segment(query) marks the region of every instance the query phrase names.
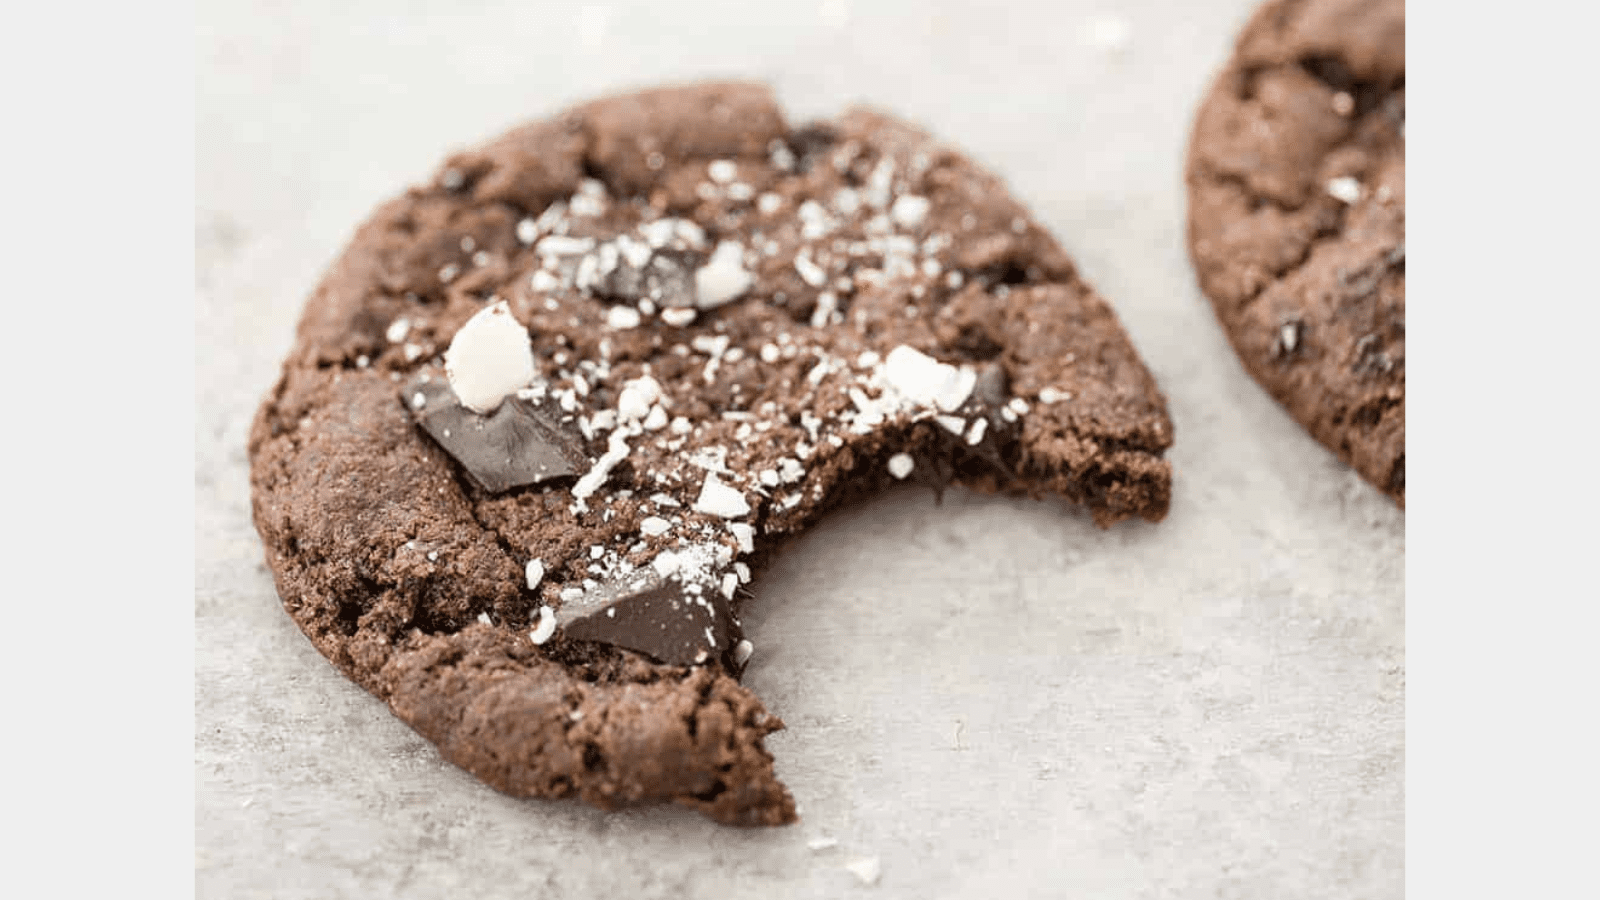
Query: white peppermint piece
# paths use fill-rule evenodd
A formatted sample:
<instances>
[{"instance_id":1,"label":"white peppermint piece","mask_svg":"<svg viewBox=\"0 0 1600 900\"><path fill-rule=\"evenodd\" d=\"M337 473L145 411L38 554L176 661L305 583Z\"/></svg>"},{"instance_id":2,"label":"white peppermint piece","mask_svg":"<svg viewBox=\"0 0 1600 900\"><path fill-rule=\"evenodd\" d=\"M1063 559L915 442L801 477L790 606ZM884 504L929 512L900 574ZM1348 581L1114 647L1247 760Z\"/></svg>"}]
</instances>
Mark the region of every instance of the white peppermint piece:
<instances>
[{"instance_id":1,"label":"white peppermint piece","mask_svg":"<svg viewBox=\"0 0 1600 900\"><path fill-rule=\"evenodd\" d=\"M1062 391L1052 386L1046 386L1038 392L1037 398L1040 403L1047 405L1071 399L1071 393Z\"/></svg>"},{"instance_id":2,"label":"white peppermint piece","mask_svg":"<svg viewBox=\"0 0 1600 900\"><path fill-rule=\"evenodd\" d=\"M541 606L539 612L539 621L537 625L530 633L530 638L535 645L542 645L552 637L556 629L556 618L553 612L549 607Z\"/></svg>"},{"instance_id":3,"label":"white peppermint piece","mask_svg":"<svg viewBox=\"0 0 1600 900\"><path fill-rule=\"evenodd\" d=\"M987 428L987 420L980 417L974 421L966 437L967 444L975 446L980 443L982 440Z\"/></svg>"},{"instance_id":4,"label":"white peppermint piece","mask_svg":"<svg viewBox=\"0 0 1600 900\"><path fill-rule=\"evenodd\" d=\"M668 520L654 516L650 516L641 521L640 526L640 530L644 535L653 537L662 535L670 529L671 525Z\"/></svg>"},{"instance_id":5,"label":"white peppermint piece","mask_svg":"<svg viewBox=\"0 0 1600 900\"><path fill-rule=\"evenodd\" d=\"M889 353L883 365L882 376L891 388L903 397L918 405L937 408L946 412L953 412L969 398L976 381L976 373L970 369L953 366L938 361L907 345L899 345Z\"/></svg>"},{"instance_id":6,"label":"white peppermint piece","mask_svg":"<svg viewBox=\"0 0 1600 900\"><path fill-rule=\"evenodd\" d=\"M750 508L742 493L736 488L724 484L719 480L714 472L708 472L700 494L692 507L696 511L725 518L735 518L749 514Z\"/></svg>"},{"instance_id":7,"label":"white peppermint piece","mask_svg":"<svg viewBox=\"0 0 1600 900\"><path fill-rule=\"evenodd\" d=\"M1362 195L1362 188L1360 183L1356 178L1349 176L1345 176L1332 179L1326 184L1326 190L1329 195L1347 204L1353 204L1359 201Z\"/></svg>"},{"instance_id":8,"label":"white peppermint piece","mask_svg":"<svg viewBox=\"0 0 1600 900\"><path fill-rule=\"evenodd\" d=\"M528 385L535 377L534 360L527 330L513 317L506 301L500 301L481 310L468 320L456 334L444 356L447 378L461 403L479 414L492 413L506 396Z\"/></svg>"},{"instance_id":9,"label":"white peppermint piece","mask_svg":"<svg viewBox=\"0 0 1600 900\"><path fill-rule=\"evenodd\" d=\"M661 398L661 387L653 377L646 375L626 382L619 396L617 410L620 419L624 421L644 420L650 413L652 405Z\"/></svg>"},{"instance_id":10,"label":"white peppermint piece","mask_svg":"<svg viewBox=\"0 0 1600 900\"><path fill-rule=\"evenodd\" d=\"M793 483L803 478L805 474L805 469L799 462L791 458L785 457L778 461L780 476L784 483Z\"/></svg>"},{"instance_id":11,"label":"white peppermint piece","mask_svg":"<svg viewBox=\"0 0 1600 900\"><path fill-rule=\"evenodd\" d=\"M685 327L694 322L698 311L692 307L673 307L662 310L660 315L661 320L667 324L676 327Z\"/></svg>"},{"instance_id":12,"label":"white peppermint piece","mask_svg":"<svg viewBox=\"0 0 1600 900\"><path fill-rule=\"evenodd\" d=\"M708 177L717 184L727 184L733 181L737 176L737 166L733 161L724 159L717 159L708 164Z\"/></svg>"},{"instance_id":13,"label":"white peppermint piece","mask_svg":"<svg viewBox=\"0 0 1600 900\"><path fill-rule=\"evenodd\" d=\"M578 479L571 490L574 498L580 502L585 500L595 492L607 479L611 470L628 456L630 449L621 430L611 432L608 441L608 449L596 462L588 473Z\"/></svg>"},{"instance_id":14,"label":"white peppermint piece","mask_svg":"<svg viewBox=\"0 0 1600 900\"><path fill-rule=\"evenodd\" d=\"M890 474L897 479L903 480L914 470L914 460L908 453L899 453L894 455L888 460L887 465Z\"/></svg>"},{"instance_id":15,"label":"white peppermint piece","mask_svg":"<svg viewBox=\"0 0 1600 900\"><path fill-rule=\"evenodd\" d=\"M890 212L891 219L899 226L906 229L914 229L920 226L925 219L930 207L930 201L925 197L913 195L904 195L895 200Z\"/></svg>"},{"instance_id":16,"label":"white peppermint piece","mask_svg":"<svg viewBox=\"0 0 1600 900\"><path fill-rule=\"evenodd\" d=\"M651 407L650 411L642 423L646 430L654 432L666 427L669 421L668 414L661 405L658 403Z\"/></svg>"},{"instance_id":17,"label":"white peppermint piece","mask_svg":"<svg viewBox=\"0 0 1600 900\"><path fill-rule=\"evenodd\" d=\"M736 575L730 572L724 575L721 581L720 588L726 599L732 599L739 583Z\"/></svg>"},{"instance_id":18,"label":"white peppermint piece","mask_svg":"<svg viewBox=\"0 0 1600 900\"><path fill-rule=\"evenodd\" d=\"M728 524L728 529L738 542L741 553L748 555L754 551L753 540L755 528L747 523L733 522Z\"/></svg>"},{"instance_id":19,"label":"white peppermint piece","mask_svg":"<svg viewBox=\"0 0 1600 900\"><path fill-rule=\"evenodd\" d=\"M642 321L641 313L636 308L618 305L610 307L607 313L607 326L616 329L630 329L638 327Z\"/></svg>"},{"instance_id":20,"label":"white peppermint piece","mask_svg":"<svg viewBox=\"0 0 1600 900\"><path fill-rule=\"evenodd\" d=\"M727 304L745 293L754 282L754 276L743 267L743 245L736 241L722 241L717 247L706 264L696 271L697 306L702 309L714 308Z\"/></svg>"},{"instance_id":21,"label":"white peppermint piece","mask_svg":"<svg viewBox=\"0 0 1600 900\"><path fill-rule=\"evenodd\" d=\"M541 559L534 558L528 561L525 568L525 574L527 587L531 590L536 589L543 579L545 574L545 569Z\"/></svg>"},{"instance_id":22,"label":"white peppermint piece","mask_svg":"<svg viewBox=\"0 0 1600 900\"><path fill-rule=\"evenodd\" d=\"M753 654L754 650L753 644L747 639L741 639L735 646L733 653L733 657L735 665L743 665L750 659Z\"/></svg>"},{"instance_id":23,"label":"white peppermint piece","mask_svg":"<svg viewBox=\"0 0 1600 900\"><path fill-rule=\"evenodd\" d=\"M405 317L400 317L391 322L386 331L386 339L391 343L402 343L409 333L411 325L409 318Z\"/></svg>"},{"instance_id":24,"label":"white peppermint piece","mask_svg":"<svg viewBox=\"0 0 1600 900\"><path fill-rule=\"evenodd\" d=\"M794 260L794 267L804 282L814 287L822 287L827 281L827 272L811 259L803 250Z\"/></svg>"}]
</instances>

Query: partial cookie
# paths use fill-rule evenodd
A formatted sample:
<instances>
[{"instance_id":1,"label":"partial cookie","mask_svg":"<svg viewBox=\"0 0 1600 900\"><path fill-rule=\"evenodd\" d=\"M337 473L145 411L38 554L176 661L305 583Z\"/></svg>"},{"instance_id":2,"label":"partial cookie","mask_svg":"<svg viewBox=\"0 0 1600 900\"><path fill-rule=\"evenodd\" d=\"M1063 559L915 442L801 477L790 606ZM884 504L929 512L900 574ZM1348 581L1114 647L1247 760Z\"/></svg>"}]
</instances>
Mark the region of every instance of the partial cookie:
<instances>
[{"instance_id":1,"label":"partial cookie","mask_svg":"<svg viewBox=\"0 0 1600 900\"><path fill-rule=\"evenodd\" d=\"M1405 491L1405 168L1404 155L1405 79L1404 4L1399 0L1282 0L1264 5L1244 28L1231 59L1200 108L1188 157L1188 243L1201 286L1246 368L1315 437L1403 507Z\"/></svg>"},{"instance_id":2,"label":"partial cookie","mask_svg":"<svg viewBox=\"0 0 1600 900\"><path fill-rule=\"evenodd\" d=\"M738 83L654 90L590 103L450 159L433 182L384 205L359 231L309 300L281 377L259 411L250 439L255 520L286 609L322 653L458 764L515 796L578 797L603 808L672 799L732 825L794 822L794 805L761 740L782 725L737 679L756 647L740 631L739 612L766 554L840 503L907 479L1086 504L1101 526L1132 516L1159 521L1169 506L1171 425L1160 393L1106 303L995 178L917 130L870 110L792 129L765 88Z\"/></svg>"}]
</instances>

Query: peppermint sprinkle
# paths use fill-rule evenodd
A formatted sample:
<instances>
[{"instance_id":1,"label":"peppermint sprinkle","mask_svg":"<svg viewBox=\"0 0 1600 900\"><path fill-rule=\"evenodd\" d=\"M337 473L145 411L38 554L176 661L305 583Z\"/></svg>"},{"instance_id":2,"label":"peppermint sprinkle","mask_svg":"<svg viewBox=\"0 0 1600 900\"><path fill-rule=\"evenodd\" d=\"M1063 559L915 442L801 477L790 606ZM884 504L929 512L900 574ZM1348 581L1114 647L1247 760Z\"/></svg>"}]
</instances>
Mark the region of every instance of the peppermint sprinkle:
<instances>
[{"instance_id":1,"label":"peppermint sprinkle","mask_svg":"<svg viewBox=\"0 0 1600 900\"><path fill-rule=\"evenodd\" d=\"M748 640L742 639L736 645L733 652L733 658L735 665L743 665L750 659L753 654L754 650L753 644Z\"/></svg>"},{"instance_id":2,"label":"peppermint sprinkle","mask_svg":"<svg viewBox=\"0 0 1600 900\"><path fill-rule=\"evenodd\" d=\"M1052 386L1048 386L1038 391L1038 401L1042 404L1048 405L1063 401L1070 400L1072 395L1068 392L1062 391Z\"/></svg>"},{"instance_id":3,"label":"peppermint sprinkle","mask_svg":"<svg viewBox=\"0 0 1600 900\"><path fill-rule=\"evenodd\" d=\"M720 184L727 184L733 181L737 176L737 166L733 161L720 159L711 162L708 166L708 175L713 182Z\"/></svg>"},{"instance_id":4,"label":"peppermint sprinkle","mask_svg":"<svg viewBox=\"0 0 1600 900\"><path fill-rule=\"evenodd\" d=\"M528 561L525 568L526 583L528 588L532 590L536 589L543 579L545 574L545 570L542 560L535 558Z\"/></svg>"},{"instance_id":5,"label":"peppermint sprinkle","mask_svg":"<svg viewBox=\"0 0 1600 900\"><path fill-rule=\"evenodd\" d=\"M640 529L643 534L650 537L660 536L668 531L671 526L670 522L665 519L655 516L651 516L644 519L640 524Z\"/></svg>"},{"instance_id":6,"label":"peppermint sprinkle","mask_svg":"<svg viewBox=\"0 0 1600 900\"><path fill-rule=\"evenodd\" d=\"M411 324L408 318L401 317L394 320L389 326L386 331L386 338L391 343L399 343L403 342L409 333Z\"/></svg>"}]
</instances>

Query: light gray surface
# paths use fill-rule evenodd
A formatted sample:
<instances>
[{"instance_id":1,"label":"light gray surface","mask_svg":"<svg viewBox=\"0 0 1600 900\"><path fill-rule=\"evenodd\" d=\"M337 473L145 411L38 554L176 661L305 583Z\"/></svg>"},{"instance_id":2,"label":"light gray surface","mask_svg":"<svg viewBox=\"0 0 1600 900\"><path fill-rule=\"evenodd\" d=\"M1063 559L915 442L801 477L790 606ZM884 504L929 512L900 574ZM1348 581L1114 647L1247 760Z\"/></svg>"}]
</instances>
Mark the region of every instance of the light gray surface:
<instances>
[{"instance_id":1,"label":"light gray surface","mask_svg":"<svg viewBox=\"0 0 1600 900\"><path fill-rule=\"evenodd\" d=\"M1183 246L1181 160L1193 109L1250 5L1238 2L1019 5L890 3L723 4L635 3L547 9L526 3L360 3L201 3L197 27L196 316L196 885L200 897L706 896L727 887L737 896L967 897L1017 889L1030 896L1386 898L1403 894L1404 516L1296 427L1241 371L1194 283ZM607 90L705 75L749 75L771 81L796 121L865 99L924 125L998 172L1074 254L1088 278L1110 298L1168 396L1176 428L1174 505L1165 523L1100 530L1063 505L902 490L826 522L762 577L747 624L758 651L745 680L789 726L767 741L804 819L792 828L740 832L672 807L606 815L577 804L511 800L472 780L324 662L281 611L251 523L244 443L252 411L274 377L305 294L355 226L381 200L427 175L447 151ZM1129 26L1121 52L1094 42L1091 20L1110 12ZM882 881L863 887L842 865L861 856L881 858ZM806 842L826 834L839 846L814 852Z\"/></svg>"}]
</instances>

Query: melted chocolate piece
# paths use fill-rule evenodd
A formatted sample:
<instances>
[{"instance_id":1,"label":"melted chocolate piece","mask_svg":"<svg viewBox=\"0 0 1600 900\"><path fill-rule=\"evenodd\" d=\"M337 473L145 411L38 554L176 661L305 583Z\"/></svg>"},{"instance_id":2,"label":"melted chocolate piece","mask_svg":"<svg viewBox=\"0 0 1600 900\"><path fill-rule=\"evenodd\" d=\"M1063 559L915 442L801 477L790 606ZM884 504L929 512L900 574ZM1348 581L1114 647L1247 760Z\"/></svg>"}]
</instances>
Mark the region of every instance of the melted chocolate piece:
<instances>
[{"instance_id":1,"label":"melted chocolate piece","mask_svg":"<svg viewBox=\"0 0 1600 900\"><path fill-rule=\"evenodd\" d=\"M486 416L462 406L444 378L436 375L425 382L420 375L403 387L402 400L424 430L467 471L476 483L492 493L578 474L588 469L581 435L569 424L562 423L563 412L549 398L538 404L512 395ZM420 394L425 401L419 409L414 399Z\"/></svg>"},{"instance_id":2,"label":"melted chocolate piece","mask_svg":"<svg viewBox=\"0 0 1600 900\"><path fill-rule=\"evenodd\" d=\"M687 251L655 250L643 265L635 266L624 256L596 285L597 292L607 299L632 303L642 299L649 299L662 307L694 307L696 299L695 272L702 261L699 255Z\"/></svg>"},{"instance_id":3,"label":"melted chocolate piece","mask_svg":"<svg viewBox=\"0 0 1600 900\"><path fill-rule=\"evenodd\" d=\"M582 597L564 602L555 616L566 638L602 642L648 654L662 662L674 665L691 665L729 654L743 635L725 597L716 586L696 580L685 583L678 575L663 576L652 566L647 566L586 592Z\"/></svg>"}]
</instances>

